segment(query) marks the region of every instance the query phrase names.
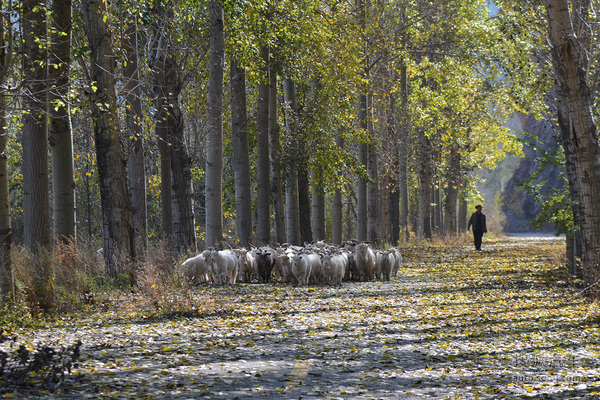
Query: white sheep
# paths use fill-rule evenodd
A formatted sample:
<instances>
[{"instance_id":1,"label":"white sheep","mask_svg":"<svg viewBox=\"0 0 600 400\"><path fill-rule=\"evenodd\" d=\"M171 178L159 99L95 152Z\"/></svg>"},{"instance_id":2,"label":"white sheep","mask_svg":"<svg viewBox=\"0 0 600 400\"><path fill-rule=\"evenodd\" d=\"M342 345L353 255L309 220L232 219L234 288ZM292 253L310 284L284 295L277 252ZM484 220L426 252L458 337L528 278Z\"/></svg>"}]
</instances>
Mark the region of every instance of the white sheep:
<instances>
[{"instance_id":1,"label":"white sheep","mask_svg":"<svg viewBox=\"0 0 600 400\"><path fill-rule=\"evenodd\" d=\"M292 264L292 272L297 281L299 286L307 286L309 278L311 274L311 270L312 264L307 254L298 254L293 257Z\"/></svg>"},{"instance_id":2,"label":"white sheep","mask_svg":"<svg viewBox=\"0 0 600 400\"><path fill-rule=\"evenodd\" d=\"M356 246L356 251L355 256L356 266L360 281L368 281L373 279L373 275L376 267L376 259L375 254L368 243L361 243Z\"/></svg>"},{"instance_id":3,"label":"white sheep","mask_svg":"<svg viewBox=\"0 0 600 400\"><path fill-rule=\"evenodd\" d=\"M193 257L186 259L179 267L183 274L190 282L195 283L201 283L210 281L210 269L206 262L205 257L201 254L200 254Z\"/></svg>"},{"instance_id":4,"label":"white sheep","mask_svg":"<svg viewBox=\"0 0 600 400\"><path fill-rule=\"evenodd\" d=\"M330 254L323 256L322 261L323 274L326 282L327 283L332 285L341 286L342 280L344 276L347 263L347 256L340 254Z\"/></svg>"},{"instance_id":5,"label":"white sheep","mask_svg":"<svg viewBox=\"0 0 600 400\"><path fill-rule=\"evenodd\" d=\"M293 251L285 251L278 257L281 265L281 278L284 283L295 283L297 282L296 278L293 273L292 268L292 264L294 255Z\"/></svg>"},{"instance_id":6,"label":"white sheep","mask_svg":"<svg viewBox=\"0 0 600 400\"><path fill-rule=\"evenodd\" d=\"M212 261L213 278L217 284L224 284L229 283L234 284L236 281L238 270L237 258L231 250L223 250L219 251L213 251L209 254Z\"/></svg>"},{"instance_id":7,"label":"white sheep","mask_svg":"<svg viewBox=\"0 0 600 400\"><path fill-rule=\"evenodd\" d=\"M392 270L395 263L395 257L392 251L390 250L381 253L381 280L385 281L389 281Z\"/></svg>"},{"instance_id":8,"label":"white sheep","mask_svg":"<svg viewBox=\"0 0 600 400\"><path fill-rule=\"evenodd\" d=\"M311 271L309 281L312 284L318 284L323 282L323 272L321 258L320 254L306 254L311 264Z\"/></svg>"},{"instance_id":9,"label":"white sheep","mask_svg":"<svg viewBox=\"0 0 600 400\"><path fill-rule=\"evenodd\" d=\"M258 268L257 257L255 253L246 249L242 249L238 251L238 264L239 268L238 277L240 281L247 282L251 282L255 279L258 279Z\"/></svg>"},{"instance_id":10,"label":"white sheep","mask_svg":"<svg viewBox=\"0 0 600 400\"><path fill-rule=\"evenodd\" d=\"M395 248L388 249L393 253L395 260L392 270L392 276L397 276L397 274L402 264L402 258L401 254L399 250Z\"/></svg>"}]
</instances>

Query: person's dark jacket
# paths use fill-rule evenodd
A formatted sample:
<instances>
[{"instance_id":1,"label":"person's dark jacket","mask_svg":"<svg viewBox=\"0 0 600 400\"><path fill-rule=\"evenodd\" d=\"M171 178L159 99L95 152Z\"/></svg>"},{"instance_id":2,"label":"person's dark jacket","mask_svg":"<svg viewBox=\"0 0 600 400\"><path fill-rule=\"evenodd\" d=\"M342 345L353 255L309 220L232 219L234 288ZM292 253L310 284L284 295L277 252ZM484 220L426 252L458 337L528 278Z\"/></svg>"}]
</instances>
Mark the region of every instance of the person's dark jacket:
<instances>
[{"instance_id":1,"label":"person's dark jacket","mask_svg":"<svg viewBox=\"0 0 600 400\"><path fill-rule=\"evenodd\" d=\"M482 233L487 233L486 220L485 214L481 213L479 214L480 220L480 226L477 226L477 220L478 212L474 212L468 222L468 228L469 230L472 225L473 227L473 232L479 228L480 228Z\"/></svg>"}]
</instances>

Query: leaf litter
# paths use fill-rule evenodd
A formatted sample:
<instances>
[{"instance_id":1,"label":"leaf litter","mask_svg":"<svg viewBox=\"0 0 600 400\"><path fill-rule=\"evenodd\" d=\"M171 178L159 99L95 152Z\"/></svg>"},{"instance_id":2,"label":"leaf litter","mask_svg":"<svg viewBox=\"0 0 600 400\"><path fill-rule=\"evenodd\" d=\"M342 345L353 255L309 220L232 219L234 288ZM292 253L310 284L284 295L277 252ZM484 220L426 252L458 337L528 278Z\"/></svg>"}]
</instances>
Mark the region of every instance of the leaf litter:
<instances>
[{"instance_id":1,"label":"leaf litter","mask_svg":"<svg viewBox=\"0 0 600 400\"><path fill-rule=\"evenodd\" d=\"M405 262L399 274L389 282L346 282L339 288L324 286L296 287L279 283L197 287L197 296L211 298L219 307L213 312L150 319L134 313L99 312L82 319L66 321L48 330L13 332L11 338L0 343L3 373L0 377L0 398L48 398L183 399L330 398L335 399L392 398L542 398L547 399L600 398L600 333L597 306L566 285L566 274L550 257L564 250L564 239L529 239L488 240L485 252L473 252L469 246L431 245L401 249ZM34 358L37 351L57 348L51 379L18 358L25 348ZM20 381L10 378L9 367L14 375L19 367Z\"/></svg>"}]
</instances>

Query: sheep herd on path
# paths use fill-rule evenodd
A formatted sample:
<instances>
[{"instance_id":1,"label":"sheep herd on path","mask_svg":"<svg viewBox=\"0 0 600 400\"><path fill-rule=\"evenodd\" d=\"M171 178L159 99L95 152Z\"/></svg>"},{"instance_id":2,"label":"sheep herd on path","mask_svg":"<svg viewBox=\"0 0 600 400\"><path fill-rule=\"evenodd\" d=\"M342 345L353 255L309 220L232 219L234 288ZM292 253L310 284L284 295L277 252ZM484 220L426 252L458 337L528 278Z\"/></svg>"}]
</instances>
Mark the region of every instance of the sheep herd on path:
<instances>
[{"instance_id":1,"label":"sheep herd on path","mask_svg":"<svg viewBox=\"0 0 600 400\"><path fill-rule=\"evenodd\" d=\"M248 249L206 250L199 254L184 261L180 266L185 277L194 283L202 283L211 282L217 285L234 284L238 282L269 282L274 278L286 283L302 286L317 284L341 285L342 281L369 281L375 278L386 281L397 274L402 262L402 257L397 248L391 248L385 251L375 250L366 242L347 241L342 248L320 241L313 244L308 244L303 247L285 244L277 247L266 246Z\"/></svg>"}]
</instances>

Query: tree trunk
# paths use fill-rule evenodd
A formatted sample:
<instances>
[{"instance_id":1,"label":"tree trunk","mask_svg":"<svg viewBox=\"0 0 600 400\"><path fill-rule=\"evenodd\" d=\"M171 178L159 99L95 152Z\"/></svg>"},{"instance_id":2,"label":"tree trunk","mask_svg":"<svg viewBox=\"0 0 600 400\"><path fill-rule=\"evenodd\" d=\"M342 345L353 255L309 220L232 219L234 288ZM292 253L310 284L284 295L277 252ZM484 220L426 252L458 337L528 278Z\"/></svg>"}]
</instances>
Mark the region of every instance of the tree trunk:
<instances>
[{"instance_id":1,"label":"tree trunk","mask_svg":"<svg viewBox=\"0 0 600 400\"><path fill-rule=\"evenodd\" d=\"M261 58L264 64L262 68L262 74L258 86L257 113L257 163L256 167L257 171L257 229L258 243L267 245L270 241L270 168L269 145L269 54L267 46L261 45L260 50Z\"/></svg>"},{"instance_id":2,"label":"tree trunk","mask_svg":"<svg viewBox=\"0 0 600 400\"><path fill-rule=\"evenodd\" d=\"M400 225L400 191L399 182L400 152L399 145L395 123L395 119L390 116L388 120L389 137L391 141L391 173L387 174L389 182L387 186L389 188L388 195L388 216L387 220L388 230L388 240L391 245L395 246L399 243ZM395 108L392 101L392 110L396 109Z\"/></svg>"},{"instance_id":3,"label":"tree trunk","mask_svg":"<svg viewBox=\"0 0 600 400\"><path fill-rule=\"evenodd\" d=\"M6 151L8 143L8 136L6 120L6 97L4 92L0 90L0 300L4 303L15 300L15 283L12 264L11 250L12 242L12 234L9 191L9 177L8 160ZM5 66L8 60L4 46L3 33L4 35L4 23L0 16L0 65Z\"/></svg>"},{"instance_id":4,"label":"tree trunk","mask_svg":"<svg viewBox=\"0 0 600 400\"><path fill-rule=\"evenodd\" d=\"M187 144L184 134L184 122L179 103L179 97L182 87L176 62L176 56L170 47L165 60L165 85L167 89L166 107L167 105L168 136L170 145L172 207L173 223L173 247L176 254L194 253L196 251L195 218L193 210L193 189L190 157L188 153ZM222 219L218 218L217 223Z\"/></svg>"},{"instance_id":5,"label":"tree trunk","mask_svg":"<svg viewBox=\"0 0 600 400\"><path fill-rule=\"evenodd\" d=\"M580 215L583 250L582 259L582 270L585 284L591 294L597 295L598 291L597 283L600 277L600 207L597 202L600 197L600 151L592 109L593 97L586 79L587 60L582 47L574 33L569 11L569 3L565 0L547 0L546 5L548 17L551 50L557 83L557 93L567 106L571 123L571 140L577 159L581 206Z\"/></svg>"},{"instance_id":6,"label":"tree trunk","mask_svg":"<svg viewBox=\"0 0 600 400\"><path fill-rule=\"evenodd\" d=\"M299 208L298 183L297 170L292 166L288 166L288 173L287 171L288 178L286 182L286 209L287 231L287 242L293 245L301 246L302 243L300 227Z\"/></svg>"},{"instance_id":7,"label":"tree trunk","mask_svg":"<svg viewBox=\"0 0 600 400\"><path fill-rule=\"evenodd\" d=\"M236 61L232 59L230 76L231 96L232 134L233 160L234 177L235 181L236 211L236 228L238 240L242 246L249 246L252 233L252 204L248 136L248 128L246 96L246 82L245 84L246 73L245 69L240 67Z\"/></svg>"},{"instance_id":8,"label":"tree trunk","mask_svg":"<svg viewBox=\"0 0 600 400\"><path fill-rule=\"evenodd\" d=\"M128 135L129 154L128 167L129 188L136 247L136 254L144 254L148 244L146 188L144 152L144 137L142 129L142 122L143 118L139 72L138 54L139 55L137 38L138 32L136 19L132 18L129 22L123 38L123 45L125 50L127 62L124 69L126 104L126 123Z\"/></svg>"},{"instance_id":9,"label":"tree trunk","mask_svg":"<svg viewBox=\"0 0 600 400\"><path fill-rule=\"evenodd\" d=\"M40 307L45 312L53 307L53 270L47 257L51 242L48 164L47 131L47 86L48 82L47 59L47 50L39 43L45 43L47 30L46 21L46 10L35 0L23 0L22 4L23 58L23 107L25 111L22 115L22 141L23 157L22 161L23 185L24 243L31 257L29 261L34 265L35 273L33 280L35 286L34 290Z\"/></svg>"},{"instance_id":10,"label":"tree trunk","mask_svg":"<svg viewBox=\"0 0 600 400\"><path fill-rule=\"evenodd\" d=\"M173 248L173 225L172 192L171 157L169 131L169 125L166 100L168 96L168 90L165 81L166 68L165 61L165 53L167 44L167 40L162 29L156 29L153 41L152 55L150 56L149 66L152 71L151 77L153 92L155 130L160 154L162 223L162 238L165 243L165 247L170 253ZM160 10L155 9L156 14L160 14Z\"/></svg>"},{"instance_id":11,"label":"tree trunk","mask_svg":"<svg viewBox=\"0 0 600 400\"><path fill-rule=\"evenodd\" d=\"M341 186L342 182L337 182L337 186L334 193L332 201L332 243L337 245L341 245L342 241L343 221L342 194L340 186ZM339 149L339 152L342 153L344 141L340 130L336 136L336 144Z\"/></svg>"},{"instance_id":12,"label":"tree trunk","mask_svg":"<svg viewBox=\"0 0 600 400\"><path fill-rule=\"evenodd\" d=\"M25 111L22 117L23 181L24 242L27 249L33 254L49 246L51 241L49 207L48 156L47 141L47 89L48 77L47 64L43 61L47 60L47 53L44 46L40 46L38 41L44 42L46 38L46 21L45 10L39 6L39 0L24 0L22 4L22 20L24 36L23 50L23 79L24 95L22 100Z\"/></svg>"},{"instance_id":13,"label":"tree trunk","mask_svg":"<svg viewBox=\"0 0 600 400\"><path fill-rule=\"evenodd\" d=\"M433 206L434 214L434 226L436 234L441 234L442 230L442 210L441 203L440 184L440 180L437 176L437 181L433 188L433 198L434 208Z\"/></svg>"},{"instance_id":14,"label":"tree trunk","mask_svg":"<svg viewBox=\"0 0 600 400\"><path fill-rule=\"evenodd\" d=\"M313 242L313 238L311 220L311 206L310 183L308 170L306 166L308 161L302 158L298 164L298 187L300 228L301 236L301 243L309 243Z\"/></svg>"},{"instance_id":15,"label":"tree trunk","mask_svg":"<svg viewBox=\"0 0 600 400\"><path fill-rule=\"evenodd\" d=\"M0 89L0 299L4 304L15 301L15 284L11 252L12 242L12 232L9 187L10 180L8 164L7 149L9 138L7 128L7 122L6 93ZM3 72L0 76L0 83L4 84L13 64L12 54L13 32L9 19L12 12L12 3L7 6L3 4L0 17L0 67Z\"/></svg>"},{"instance_id":16,"label":"tree trunk","mask_svg":"<svg viewBox=\"0 0 600 400\"><path fill-rule=\"evenodd\" d=\"M445 221L445 231L447 236L456 236L457 232L457 217L458 197L458 193L461 182L460 181L460 163L461 159L457 143L452 143L450 151L450 156L448 168L448 173L449 175L447 195L445 205L446 216Z\"/></svg>"},{"instance_id":17,"label":"tree trunk","mask_svg":"<svg viewBox=\"0 0 600 400\"><path fill-rule=\"evenodd\" d=\"M368 195L368 211L367 216L368 240L374 244L378 244L380 239L379 230L379 210L380 200L378 171L377 152L375 144L371 143L368 149L368 173L371 180L367 185ZM370 129L369 137L373 140L373 130Z\"/></svg>"},{"instance_id":18,"label":"tree trunk","mask_svg":"<svg viewBox=\"0 0 600 400\"><path fill-rule=\"evenodd\" d=\"M367 197L367 179L360 176L358 177L357 194L357 237L359 241L363 241L368 240L367 231L367 212L368 208ZM367 129L367 95L361 92L358 96L358 121L359 127L366 135ZM366 170L368 169L369 149L368 143L359 143L359 162Z\"/></svg>"},{"instance_id":19,"label":"tree trunk","mask_svg":"<svg viewBox=\"0 0 600 400\"><path fill-rule=\"evenodd\" d=\"M312 188L313 191L312 196L312 220L313 226L312 230L314 234L314 240L326 240L325 223L325 199L324 190L322 186L322 171L320 167L317 167L314 172L315 176Z\"/></svg>"},{"instance_id":20,"label":"tree trunk","mask_svg":"<svg viewBox=\"0 0 600 400\"><path fill-rule=\"evenodd\" d=\"M420 143L420 167L419 171L420 181L420 216L419 231L421 236L428 239L432 238L432 232L431 228L432 220L432 209L431 205L432 197L432 180L433 174L431 162L431 146L429 138L422 132L419 133Z\"/></svg>"},{"instance_id":21,"label":"tree trunk","mask_svg":"<svg viewBox=\"0 0 600 400\"><path fill-rule=\"evenodd\" d=\"M462 233L467 231L468 217L468 204L465 198L462 198L459 204L458 221L458 229L459 233Z\"/></svg>"},{"instance_id":22,"label":"tree trunk","mask_svg":"<svg viewBox=\"0 0 600 400\"><path fill-rule=\"evenodd\" d=\"M223 238L222 227L222 204L223 124L222 118L223 104L224 44L224 31L223 10L219 0L211 0L209 7L210 35L210 51L208 92L207 141L206 172L206 247L214 247L219 246Z\"/></svg>"},{"instance_id":23,"label":"tree trunk","mask_svg":"<svg viewBox=\"0 0 600 400\"><path fill-rule=\"evenodd\" d=\"M70 85L72 13L71 0L54 0L52 4L52 29L49 77L51 82L50 99L49 142L51 146L52 158L53 210L54 233L58 239L65 242L76 237L75 223L76 219L74 170L73 159L73 145L68 94Z\"/></svg>"},{"instance_id":24,"label":"tree trunk","mask_svg":"<svg viewBox=\"0 0 600 400\"><path fill-rule=\"evenodd\" d=\"M286 200L287 238L287 242L296 245L301 245L302 243L299 205L298 168L296 164L296 160L287 164ZM292 146L288 149L296 158L298 154L298 119L296 98L294 82L290 79L286 78L283 83L284 93L284 100L286 104L286 127L291 140Z\"/></svg>"},{"instance_id":25,"label":"tree trunk","mask_svg":"<svg viewBox=\"0 0 600 400\"><path fill-rule=\"evenodd\" d=\"M106 3L99 0L85 0L83 5L88 39L91 55L91 78L97 87L95 91L91 91L92 115L94 129L103 219L103 231L104 255L110 276L117 276L117 256L128 261L135 259L133 227L127 184L124 157L122 150L121 133L118 129L115 83L115 66L111 34L104 18L107 14Z\"/></svg>"},{"instance_id":26,"label":"tree trunk","mask_svg":"<svg viewBox=\"0 0 600 400\"><path fill-rule=\"evenodd\" d=\"M400 71L401 89L401 122L399 129L399 172L398 179L400 203L400 225L404 233L405 240L409 240L410 236L410 232L408 226L408 215L409 211L408 204L409 200L408 193L408 149L409 145L408 132L408 100L407 77L407 66L402 62Z\"/></svg>"},{"instance_id":27,"label":"tree trunk","mask_svg":"<svg viewBox=\"0 0 600 400\"><path fill-rule=\"evenodd\" d=\"M558 121L561 132L562 144L565 156L565 170L569 186L570 198L572 204L573 226L578 228L581 224L580 217L580 211L581 203L578 177L579 173L577 163L577 158L573 146L573 142L569 139L573 136L571 131L572 125L569 116L567 105L562 102L565 96L557 101ZM566 243L566 248L567 264L570 274L582 279L582 272L578 267L578 261L582 256L582 241L580 232L575 232L567 234Z\"/></svg>"},{"instance_id":28,"label":"tree trunk","mask_svg":"<svg viewBox=\"0 0 600 400\"><path fill-rule=\"evenodd\" d=\"M280 131L277 116L278 112L277 93L277 75L272 66L270 66L269 71L269 122L270 169L271 191L274 213L274 231L275 241L280 244L286 241L285 207L283 200L283 193L281 173L282 166L281 163L282 151L280 141Z\"/></svg>"}]
</instances>

